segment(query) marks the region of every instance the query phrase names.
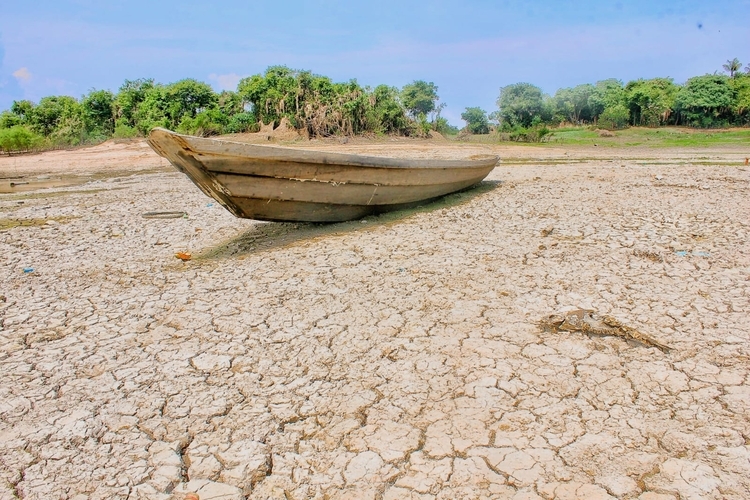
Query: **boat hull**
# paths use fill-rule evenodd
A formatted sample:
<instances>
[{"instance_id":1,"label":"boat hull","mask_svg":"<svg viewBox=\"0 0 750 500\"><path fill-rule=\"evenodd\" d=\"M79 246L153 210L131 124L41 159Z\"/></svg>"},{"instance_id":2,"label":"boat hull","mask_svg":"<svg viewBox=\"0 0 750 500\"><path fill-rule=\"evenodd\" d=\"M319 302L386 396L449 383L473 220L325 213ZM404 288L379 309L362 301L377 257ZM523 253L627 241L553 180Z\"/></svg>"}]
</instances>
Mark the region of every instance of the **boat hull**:
<instances>
[{"instance_id":1,"label":"boat hull","mask_svg":"<svg viewBox=\"0 0 750 500\"><path fill-rule=\"evenodd\" d=\"M314 151L250 144L188 136L157 128L150 133L148 141L154 150L187 175L204 193L213 198L238 217L274 221L337 222L356 219L372 214L401 209L470 187L485 178L495 166L498 158L493 156L464 160L411 160Z\"/></svg>"}]
</instances>

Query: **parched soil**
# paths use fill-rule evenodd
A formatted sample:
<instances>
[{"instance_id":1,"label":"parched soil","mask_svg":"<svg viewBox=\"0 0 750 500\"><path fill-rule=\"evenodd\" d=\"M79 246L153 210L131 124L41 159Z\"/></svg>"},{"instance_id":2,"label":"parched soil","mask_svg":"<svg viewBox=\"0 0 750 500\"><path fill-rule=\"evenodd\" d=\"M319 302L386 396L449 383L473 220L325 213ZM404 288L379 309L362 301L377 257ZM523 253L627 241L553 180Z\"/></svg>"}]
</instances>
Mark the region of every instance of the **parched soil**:
<instances>
[{"instance_id":1,"label":"parched soil","mask_svg":"<svg viewBox=\"0 0 750 500\"><path fill-rule=\"evenodd\" d=\"M234 218L140 141L0 159L0 327L0 499L184 499L191 491L203 499L423 499L486 498L541 499L744 499L750 497L750 170L743 164L750 151L734 146L699 150L578 148L465 144L443 141L309 141L295 146L379 155L455 158L496 152L502 162L479 187L412 210L331 225L266 223ZM621 337L539 327L544 318L579 308L594 310L673 348L665 351ZM186 212L184 217L164 219L142 217L151 212ZM177 252L191 253L191 261L174 258Z\"/></svg>"}]
</instances>

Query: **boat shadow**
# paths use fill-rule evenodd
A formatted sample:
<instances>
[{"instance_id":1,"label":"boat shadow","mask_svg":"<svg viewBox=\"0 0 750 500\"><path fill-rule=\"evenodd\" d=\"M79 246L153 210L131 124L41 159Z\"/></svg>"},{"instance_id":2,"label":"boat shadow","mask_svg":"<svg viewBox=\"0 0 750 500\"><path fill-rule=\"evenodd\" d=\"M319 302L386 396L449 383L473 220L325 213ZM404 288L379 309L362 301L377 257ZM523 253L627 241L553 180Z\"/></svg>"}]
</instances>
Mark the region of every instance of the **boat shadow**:
<instances>
[{"instance_id":1,"label":"boat shadow","mask_svg":"<svg viewBox=\"0 0 750 500\"><path fill-rule=\"evenodd\" d=\"M409 208L377 215L371 215L358 220L336 223L259 223L243 233L218 245L207 248L194 256L194 260L216 260L231 257L240 257L318 238L355 232L370 231L376 228L400 222L417 214L433 212L442 209L456 207L467 203L498 188L503 182L496 180L486 180L467 189Z\"/></svg>"}]
</instances>

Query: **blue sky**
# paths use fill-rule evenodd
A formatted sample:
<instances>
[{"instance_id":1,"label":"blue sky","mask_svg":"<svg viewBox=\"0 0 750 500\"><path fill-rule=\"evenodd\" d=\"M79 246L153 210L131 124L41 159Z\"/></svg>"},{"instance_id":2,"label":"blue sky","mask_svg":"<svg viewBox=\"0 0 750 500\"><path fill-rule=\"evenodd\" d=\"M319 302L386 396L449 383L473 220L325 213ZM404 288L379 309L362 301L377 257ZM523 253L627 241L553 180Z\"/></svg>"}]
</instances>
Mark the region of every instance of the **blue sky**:
<instances>
[{"instance_id":1,"label":"blue sky","mask_svg":"<svg viewBox=\"0 0 750 500\"><path fill-rule=\"evenodd\" d=\"M459 114L470 105L493 111L500 87L519 82L531 82L552 95L557 89L609 78L627 80L665 76L681 83L690 77L722 70L722 64L734 57L750 64L750 0L588 0L572 1L462 0L421 2L385 0L365 2L331 0L327 1L200 2L164 0L141 1L66 0L23 2L0 0L0 109L7 109L15 99L37 100L46 95L66 94L79 97L93 88L116 90L125 80L147 77L166 84L189 76L209 83L217 89L234 89L239 78L263 72L267 66L280 64L329 76L337 82L355 78L364 85L386 84L399 87L418 79L434 82L446 107L443 113L454 125L462 125Z\"/></svg>"}]
</instances>

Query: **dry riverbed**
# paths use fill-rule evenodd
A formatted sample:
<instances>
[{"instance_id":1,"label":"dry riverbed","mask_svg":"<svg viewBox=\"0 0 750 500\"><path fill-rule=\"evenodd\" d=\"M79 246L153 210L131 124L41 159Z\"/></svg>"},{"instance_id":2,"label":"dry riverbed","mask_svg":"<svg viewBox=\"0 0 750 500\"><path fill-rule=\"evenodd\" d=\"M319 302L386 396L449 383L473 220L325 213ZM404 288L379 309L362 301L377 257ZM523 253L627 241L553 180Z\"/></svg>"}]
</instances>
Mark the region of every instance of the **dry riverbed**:
<instances>
[{"instance_id":1,"label":"dry riverbed","mask_svg":"<svg viewBox=\"0 0 750 500\"><path fill-rule=\"evenodd\" d=\"M140 142L0 159L0 306L0 499L182 499L192 491L202 500L339 498L428 499L480 498L547 499L742 499L750 497L750 219L748 149L714 147L709 150L670 150L492 146L430 141L306 143L305 147L377 154L454 157L497 152L504 160L480 187L415 210L334 225L264 223L235 219ZM541 318L579 308L594 309L673 348L667 352L618 337L539 329ZM185 211L182 218L146 219L144 212ZM186 263L174 257L177 251L193 254Z\"/></svg>"}]
</instances>

